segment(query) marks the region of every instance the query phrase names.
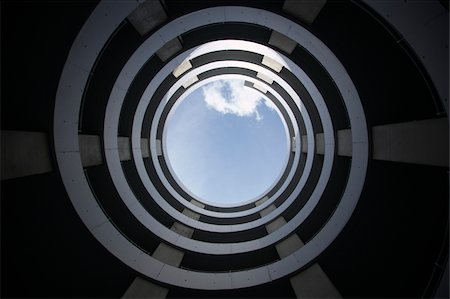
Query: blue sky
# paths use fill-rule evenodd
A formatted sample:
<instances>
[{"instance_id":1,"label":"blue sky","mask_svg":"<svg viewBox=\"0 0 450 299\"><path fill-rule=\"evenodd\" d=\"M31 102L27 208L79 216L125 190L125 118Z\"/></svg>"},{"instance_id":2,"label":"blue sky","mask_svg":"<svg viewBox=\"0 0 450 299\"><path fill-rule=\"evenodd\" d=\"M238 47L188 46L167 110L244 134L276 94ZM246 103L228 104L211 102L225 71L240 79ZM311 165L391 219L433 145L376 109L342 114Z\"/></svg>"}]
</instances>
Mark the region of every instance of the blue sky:
<instances>
[{"instance_id":1,"label":"blue sky","mask_svg":"<svg viewBox=\"0 0 450 299\"><path fill-rule=\"evenodd\" d=\"M211 202L232 204L248 200L258 196L270 186L278 176L285 162L286 157L286 138L283 125L271 102L267 102L261 97L259 92L243 86L243 80L219 80L207 84L191 93L175 110L166 126L166 155L177 177L194 195Z\"/></svg>"}]
</instances>

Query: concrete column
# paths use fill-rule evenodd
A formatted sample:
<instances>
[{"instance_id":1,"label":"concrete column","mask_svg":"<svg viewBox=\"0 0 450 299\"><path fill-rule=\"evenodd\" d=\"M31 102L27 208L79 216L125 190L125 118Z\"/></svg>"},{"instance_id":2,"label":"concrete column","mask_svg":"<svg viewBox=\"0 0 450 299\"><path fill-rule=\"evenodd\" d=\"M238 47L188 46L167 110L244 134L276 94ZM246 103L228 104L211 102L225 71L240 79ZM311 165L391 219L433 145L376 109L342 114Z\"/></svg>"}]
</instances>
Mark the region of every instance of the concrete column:
<instances>
[{"instance_id":1,"label":"concrete column","mask_svg":"<svg viewBox=\"0 0 450 299\"><path fill-rule=\"evenodd\" d=\"M449 144L448 146L449 137L448 118L438 118L425 120L393 124L377 126L372 128L373 138L373 159L382 160L429 165L449 167Z\"/></svg>"},{"instance_id":2,"label":"concrete column","mask_svg":"<svg viewBox=\"0 0 450 299\"><path fill-rule=\"evenodd\" d=\"M132 283L124 294L122 298L166 298L169 290L161 286L155 284L140 277L136 277Z\"/></svg>"},{"instance_id":3,"label":"concrete column","mask_svg":"<svg viewBox=\"0 0 450 299\"><path fill-rule=\"evenodd\" d=\"M308 25L312 24L326 3L326 0L285 0L283 7L283 11L295 17L304 23L308 24Z\"/></svg>"},{"instance_id":4,"label":"concrete column","mask_svg":"<svg viewBox=\"0 0 450 299\"><path fill-rule=\"evenodd\" d=\"M183 214L195 220L199 220L200 216L200 215L190 210L185 208L182 213Z\"/></svg>"},{"instance_id":5,"label":"concrete column","mask_svg":"<svg viewBox=\"0 0 450 299\"><path fill-rule=\"evenodd\" d=\"M94 135L87 135L79 134L79 146L81 159L83 167L87 167L92 166L103 164L101 142L100 136Z\"/></svg>"},{"instance_id":6,"label":"concrete column","mask_svg":"<svg viewBox=\"0 0 450 299\"><path fill-rule=\"evenodd\" d=\"M42 132L16 131L1 131L1 180L21 177L31 175L52 172L52 167L50 149L48 137L46 133Z\"/></svg>"},{"instance_id":7,"label":"concrete column","mask_svg":"<svg viewBox=\"0 0 450 299\"><path fill-rule=\"evenodd\" d=\"M267 201L269 198L270 197L266 196L261 199L255 202L255 206L258 206Z\"/></svg>"},{"instance_id":8,"label":"concrete column","mask_svg":"<svg viewBox=\"0 0 450 299\"><path fill-rule=\"evenodd\" d=\"M193 205L194 205L203 209L204 207L205 209L205 205L193 199L190 201Z\"/></svg>"}]
</instances>

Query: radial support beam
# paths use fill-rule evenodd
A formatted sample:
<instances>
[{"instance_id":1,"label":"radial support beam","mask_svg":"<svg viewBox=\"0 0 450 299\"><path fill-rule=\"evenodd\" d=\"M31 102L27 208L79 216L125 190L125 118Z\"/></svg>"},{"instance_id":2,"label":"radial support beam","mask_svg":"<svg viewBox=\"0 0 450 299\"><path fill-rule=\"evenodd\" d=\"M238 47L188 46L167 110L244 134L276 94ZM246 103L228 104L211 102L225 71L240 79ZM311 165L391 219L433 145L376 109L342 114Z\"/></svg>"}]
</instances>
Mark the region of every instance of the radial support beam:
<instances>
[{"instance_id":1,"label":"radial support beam","mask_svg":"<svg viewBox=\"0 0 450 299\"><path fill-rule=\"evenodd\" d=\"M120 161L126 161L131 160L130 141L131 140L127 137L118 137L118 148Z\"/></svg>"},{"instance_id":2,"label":"radial support beam","mask_svg":"<svg viewBox=\"0 0 450 299\"><path fill-rule=\"evenodd\" d=\"M3 180L37 174L46 173L52 171L52 167L50 151L47 134L42 132L14 131L1 131L1 179Z\"/></svg>"},{"instance_id":3,"label":"radial support beam","mask_svg":"<svg viewBox=\"0 0 450 299\"><path fill-rule=\"evenodd\" d=\"M139 33L139 34L143 36L150 32L153 29L167 20L167 15L162 6L159 0L147 0L140 4L127 18L128 20Z\"/></svg>"},{"instance_id":4,"label":"radial support beam","mask_svg":"<svg viewBox=\"0 0 450 299\"><path fill-rule=\"evenodd\" d=\"M326 3L326 0L285 0L283 7L283 11L295 17L304 23L309 25L313 23Z\"/></svg>"},{"instance_id":5,"label":"radial support beam","mask_svg":"<svg viewBox=\"0 0 450 299\"><path fill-rule=\"evenodd\" d=\"M316 150L316 154L324 155L325 153L325 142L324 135L323 133L319 133L315 135Z\"/></svg>"},{"instance_id":6,"label":"radial support beam","mask_svg":"<svg viewBox=\"0 0 450 299\"><path fill-rule=\"evenodd\" d=\"M168 289L148 281L140 277L136 277L125 293L122 298L166 298L168 293Z\"/></svg>"},{"instance_id":7,"label":"radial support beam","mask_svg":"<svg viewBox=\"0 0 450 299\"><path fill-rule=\"evenodd\" d=\"M269 44L274 46L280 49L288 54L292 54L293 51L297 45L297 43L291 39L284 35L276 31L272 31L271 35L269 39Z\"/></svg>"},{"instance_id":8,"label":"radial support beam","mask_svg":"<svg viewBox=\"0 0 450 299\"><path fill-rule=\"evenodd\" d=\"M141 138L141 147L142 157L144 158L148 158L150 156L149 151L149 139L145 138Z\"/></svg>"},{"instance_id":9,"label":"radial support beam","mask_svg":"<svg viewBox=\"0 0 450 299\"><path fill-rule=\"evenodd\" d=\"M184 255L184 252L181 251L164 243L160 243L152 255L155 258L162 262L172 266L177 267L180 265Z\"/></svg>"},{"instance_id":10,"label":"radial support beam","mask_svg":"<svg viewBox=\"0 0 450 299\"><path fill-rule=\"evenodd\" d=\"M290 281L295 293L297 298L342 298L339 292L331 281L319 265L320 264L315 263L308 268L296 275L290 278Z\"/></svg>"},{"instance_id":11,"label":"radial support beam","mask_svg":"<svg viewBox=\"0 0 450 299\"><path fill-rule=\"evenodd\" d=\"M449 163L448 151L449 133L448 118L438 118L425 120L377 126L372 128L373 140L373 159L382 160L438 166L448 167Z\"/></svg>"},{"instance_id":12,"label":"radial support beam","mask_svg":"<svg viewBox=\"0 0 450 299\"><path fill-rule=\"evenodd\" d=\"M169 41L160 49L156 52L156 55L164 62L173 56L182 49L182 45L179 37L178 37Z\"/></svg>"},{"instance_id":13,"label":"radial support beam","mask_svg":"<svg viewBox=\"0 0 450 299\"><path fill-rule=\"evenodd\" d=\"M351 129L346 129L342 130L338 130L337 133L337 154L340 156L346 156L351 157L352 155L352 140Z\"/></svg>"},{"instance_id":14,"label":"radial support beam","mask_svg":"<svg viewBox=\"0 0 450 299\"><path fill-rule=\"evenodd\" d=\"M81 159L83 167L87 167L92 166L99 165L103 163L102 153L101 142L100 136L96 135L85 135L81 134L77 137L79 137L79 147Z\"/></svg>"}]
</instances>

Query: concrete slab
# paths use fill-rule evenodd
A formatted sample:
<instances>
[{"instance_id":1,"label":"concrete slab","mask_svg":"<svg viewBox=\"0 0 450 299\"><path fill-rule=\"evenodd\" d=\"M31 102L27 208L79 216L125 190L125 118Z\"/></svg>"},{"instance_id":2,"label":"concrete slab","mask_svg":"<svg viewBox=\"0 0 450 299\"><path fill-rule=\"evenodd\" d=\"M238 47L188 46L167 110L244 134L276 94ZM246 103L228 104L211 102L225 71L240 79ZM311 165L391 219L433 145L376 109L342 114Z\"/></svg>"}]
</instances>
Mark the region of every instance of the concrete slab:
<instances>
[{"instance_id":1,"label":"concrete slab","mask_svg":"<svg viewBox=\"0 0 450 299\"><path fill-rule=\"evenodd\" d=\"M148 158L150 156L149 151L149 139L145 138L141 138L141 147L142 157L144 158Z\"/></svg>"},{"instance_id":2,"label":"concrete slab","mask_svg":"<svg viewBox=\"0 0 450 299\"><path fill-rule=\"evenodd\" d=\"M52 166L49 142L47 134L43 132L15 131L1 131L1 178L2 180L50 172L52 171Z\"/></svg>"},{"instance_id":3,"label":"concrete slab","mask_svg":"<svg viewBox=\"0 0 450 299\"><path fill-rule=\"evenodd\" d=\"M101 141L100 136L94 135L87 135L81 134L77 137L79 137L79 146L81 159L83 167L87 167L92 166L99 165L103 163L102 152Z\"/></svg>"},{"instance_id":4,"label":"concrete slab","mask_svg":"<svg viewBox=\"0 0 450 299\"><path fill-rule=\"evenodd\" d=\"M448 118L433 119L377 126L372 128L373 138L373 159L382 160L428 165L449 167L449 131Z\"/></svg>"},{"instance_id":5,"label":"concrete slab","mask_svg":"<svg viewBox=\"0 0 450 299\"><path fill-rule=\"evenodd\" d=\"M182 224L178 222L174 222L174 223L170 229L185 237L190 238L192 237L194 231L195 230Z\"/></svg>"},{"instance_id":6,"label":"concrete slab","mask_svg":"<svg viewBox=\"0 0 450 299\"><path fill-rule=\"evenodd\" d=\"M161 286L155 284L140 277L136 277L132 283L122 297L123 298L166 298L169 290Z\"/></svg>"},{"instance_id":7,"label":"concrete slab","mask_svg":"<svg viewBox=\"0 0 450 299\"><path fill-rule=\"evenodd\" d=\"M164 243L160 243L156 249L152 256L153 257L164 263L177 267L180 265L184 255L184 252L183 252Z\"/></svg>"},{"instance_id":8,"label":"concrete slab","mask_svg":"<svg viewBox=\"0 0 450 299\"><path fill-rule=\"evenodd\" d=\"M167 15L159 0L147 0L140 4L127 18L128 20L139 33L140 35L144 36L159 25L163 23L167 20Z\"/></svg>"},{"instance_id":9,"label":"concrete slab","mask_svg":"<svg viewBox=\"0 0 450 299\"><path fill-rule=\"evenodd\" d=\"M298 274L290 278L290 281L295 293L297 298L342 298L339 292L331 281L319 265L316 263L311 266Z\"/></svg>"},{"instance_id":10,"label":"concrete slab","mask_svg":"<svg viewBox=\"0 0 450 299\"><path fill-rule=\"evenodd\" d=\"M283 67L282 65L273 59L267 56L263 56L261 64L265 65L270 68L279 73Z\"/></svg>"},{"instance_id":11,"label":"concrete slab","mask_svg":"<svg viewBox=\"0 0 450 299\"><path fill-rule=\"evenodd\" d=\"M324 135L323 133L319 133L315 135L315 141L316 145L315 150L316 148L316 154L319 154L324 155L325 151L325 146Z\"/></svg>"},{"instance_id":12,"label":"concrete slab","mask_svg":"<svg viewBox=\"0 0 450 299\"><path fill-rule=\"evenodd\" d=\"M177 37L169 41L160 49L156 52L156 55L164 62L175 55L178 52L182 50L182 44L180 40L181 39Z\"/></svg>"},{"instance_id":13,"label":"concrete slab","mask_svg":"<svg viewBox=\"0 0 450 299\"><path fill-rule=\"evenodd\" d=\"M266 230L269 234L275 231L287 223L284 218L285 217L281 217L283 216L279 217L265 226Z\"/></svg>"},{"instance_id":14,"label":"concrete slab","mask_svg":"<svg viewBox=\"0 0 450 299\"><path fill-rule=\"evenodd\" d=\"M120 161L126 161L131 160L130 141L128 137L118 137L118 149L119 153Z\"/></svg>"},{"instance_id":15,"label":"concrete slab","mask_svg":"<svg viewBox=\"0 0 450 299\"><path fill-rule=\"evenodd\" d=\"M313 23L326 3L326 0L285 0L282 10L287 13L295 17L302 22L309 25Z\"/></svg>"},{"instance_id":16,"label":"concrete slab","mask_svg":"<svg viewBox=\"0 0 450 299\"><path fill-rule=\"evenodd\" d=\"M341 156L347 156L351 157L352 155L352 136L351 129L346 129L342 130L338 130L337 133L337 154Z\"/></svg>"},{"instance_id":17,"label":"concrete slab","mask_svg":"<svg viewBox=\"0 0 450 299\"><path fill-rule=\"evenodd\" d=\"M275 245L277 252L281 259L291 254L303 246L304 244L298 236L298 235L294 233L287 238Z\"/></svg>"},{"instance_id":18,"label":"concrete slab","mask_svg":"<svg viewBox=\"0 0 450 299\"><path fill-rule=\"evenodd\" d=\"M296 42L288 37L276 31L272 31L271 35L269 39L269 44L274 46L280 49L288 54L292 54L293 51L297 45L297 42Z\"/></svg>"}]
</instances>

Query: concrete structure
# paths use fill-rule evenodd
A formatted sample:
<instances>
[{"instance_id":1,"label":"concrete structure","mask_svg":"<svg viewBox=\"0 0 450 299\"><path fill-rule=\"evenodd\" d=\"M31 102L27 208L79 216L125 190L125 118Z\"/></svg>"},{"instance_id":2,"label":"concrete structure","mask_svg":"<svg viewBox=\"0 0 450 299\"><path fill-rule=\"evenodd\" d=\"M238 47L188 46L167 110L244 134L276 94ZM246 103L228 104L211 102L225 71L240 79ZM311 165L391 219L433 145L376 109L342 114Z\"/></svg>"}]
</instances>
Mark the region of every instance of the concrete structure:
<instances>
[{"instance_id":1,"label":"concrete structure","mask_svg":"<svg viewBox=\"0 0 450 299\"><path fill-rule=\"evenodd\" d=\"M231 1L130 1L82 3L71 6L2 2L4 94L2 102L2 297L243 298L435 297L448 295L448 81L448 42L448 8L436 0L425 3L356 1L259 1L239 4ZM213 204L192 194L175 178L167 161L165 126L170 120L170 110L189 93L209 82L237 78L273 102L286 130L286 163L277 180L259 197L237 204ZM23 288L23 272L32 277ZM37 35L28 35L32 25Z\"/></svg>"}]
</instances>

